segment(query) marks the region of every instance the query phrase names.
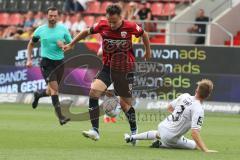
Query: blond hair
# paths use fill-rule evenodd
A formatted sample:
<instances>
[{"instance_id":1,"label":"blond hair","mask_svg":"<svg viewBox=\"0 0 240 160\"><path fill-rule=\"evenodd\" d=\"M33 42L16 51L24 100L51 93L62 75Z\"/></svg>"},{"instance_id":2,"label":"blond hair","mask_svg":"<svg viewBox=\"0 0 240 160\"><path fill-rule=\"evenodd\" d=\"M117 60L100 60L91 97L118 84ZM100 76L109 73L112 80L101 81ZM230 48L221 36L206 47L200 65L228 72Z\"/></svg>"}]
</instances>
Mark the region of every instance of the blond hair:
<instances>
[{"instance_id":1,"label":"blond hair","mask_svg":"<svg viewBox=\"0 0 240 160\"><path fill-rule=\"evenodd\" d=\"M197 82L198 88L197 92L199 97L203 99L205 99L209 97L213 89L213 82L210 80L206 79L202 79L202 80Z\"/></svg>"}]
</instances>

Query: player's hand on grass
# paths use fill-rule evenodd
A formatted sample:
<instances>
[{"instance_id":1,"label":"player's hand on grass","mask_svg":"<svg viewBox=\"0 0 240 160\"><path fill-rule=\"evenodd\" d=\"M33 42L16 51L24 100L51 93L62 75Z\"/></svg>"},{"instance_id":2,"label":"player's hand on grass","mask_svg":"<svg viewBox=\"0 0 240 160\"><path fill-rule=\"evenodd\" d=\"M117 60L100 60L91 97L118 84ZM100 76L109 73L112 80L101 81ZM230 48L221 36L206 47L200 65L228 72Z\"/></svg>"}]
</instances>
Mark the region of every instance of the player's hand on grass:
<instances>
[{"instance_id":1,"label":"player's hand on grass","mask_svg":"<svg viewBox=\"0 0 240 160\"><path fill-rule=\"evenodd\" d=\"M27 60L26 65L28 68L32 67L32 60Z\"/></svg>"},{"instance_id":2,"label":"player's hand on grass","mask_svg":"<svg viewBox=\"0 0 240 160\"><path fill-rule=\"evenodd\" d=\"M213 150L207 150L204 152L209 153L217 153L219 151Z\"/></svg>"}]
</instances>

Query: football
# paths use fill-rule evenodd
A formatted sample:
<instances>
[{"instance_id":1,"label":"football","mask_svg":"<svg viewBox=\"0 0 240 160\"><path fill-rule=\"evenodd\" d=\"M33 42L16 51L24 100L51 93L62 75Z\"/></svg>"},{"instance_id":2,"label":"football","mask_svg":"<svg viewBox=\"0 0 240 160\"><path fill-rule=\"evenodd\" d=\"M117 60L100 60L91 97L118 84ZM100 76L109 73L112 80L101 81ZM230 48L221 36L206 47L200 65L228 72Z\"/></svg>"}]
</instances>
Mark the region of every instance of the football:
<instances>
[{"instance_id":1,"label":"football","mask_svg":"<svg viewBox=\"0 0 240 160\"><path fill-rule=\"evenodd\" d=\"M121 110L119 106L118 108L119 101L117 97L106 97L104 101L102 102L101 106L106 115L107 115L111 117L115 117L119 114Z\"/></svg>"}]
</instances>

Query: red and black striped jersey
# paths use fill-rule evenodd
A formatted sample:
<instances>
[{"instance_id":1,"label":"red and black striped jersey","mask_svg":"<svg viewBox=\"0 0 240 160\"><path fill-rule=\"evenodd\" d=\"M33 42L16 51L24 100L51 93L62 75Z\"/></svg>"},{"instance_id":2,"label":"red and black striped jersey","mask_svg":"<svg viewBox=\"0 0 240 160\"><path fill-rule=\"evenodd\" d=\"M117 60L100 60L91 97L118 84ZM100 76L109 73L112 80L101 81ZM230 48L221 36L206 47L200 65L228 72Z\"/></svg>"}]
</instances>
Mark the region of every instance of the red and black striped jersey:
<instances>
[{"instance_id":1,"label":"red and black striped jersey","mask_svg":"<svg viewBox=\"0 0 240 160\"><path fill-rule=\"evenodd\" d=\"M103 42L102 40L103 58L103 63L105 66L109 66L113 70L123 72L128 72L132 71L134 67L135 57L134 52L133 54L132 39L132 35L134 35L137 37L141 36L144 32L143 29L134 22L127 21L123 20L121 26L116 30L112 30L110 26L109 25L107 20L101 20L101 21L94 25L90 30L92 34L94 34L98 33L102 36Z\"/></svg>"}]
</instances>

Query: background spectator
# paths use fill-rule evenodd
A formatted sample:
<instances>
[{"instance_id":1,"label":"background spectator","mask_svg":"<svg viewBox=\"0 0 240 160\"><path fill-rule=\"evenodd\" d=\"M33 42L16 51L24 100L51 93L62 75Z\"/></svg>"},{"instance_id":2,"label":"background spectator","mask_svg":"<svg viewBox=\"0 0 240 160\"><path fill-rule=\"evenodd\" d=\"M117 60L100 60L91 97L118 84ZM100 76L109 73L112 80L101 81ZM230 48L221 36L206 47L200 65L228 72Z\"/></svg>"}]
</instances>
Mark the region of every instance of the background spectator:
<instances>
[{"instance_id":1,"label":"background spectator","mask_svg":"<svg viewBox=\"0 0 240 160\"><path fill-rule=\"evenodd\" d=\"M87 3L92 1L94 0L75 0L77 1L75 5L75 11L80 11L81 12L87 9Z\"/></svg>"},{"instance_id":2,"label":"background spectator","mask_svg":"<svg viewBox=\"0 0 240 160\"><path fill-rule=\"evenodd\" d=\"M34 26L35 20L34 15L32 11L28 11L28 13L26 15L26 19L24 23L24 28L29 27L33 27Z\"/></svg>"},{"instance_id":3,"label":"background spectator","mask_svg":"<svg viewBox=\"0 0 240 160\"><path fill-rule=\"evenodd\" d=\"M198 34L205 34L206 32L206 24L195 24L194 26L188 29L188 32L192 33L193 32L197 33ZM209 22L209 17L205 16L205 13L203 9L199 9L198 13L197 14L197 18L194 20L197 22ZM205 44L205 36L198 36L196 39L195 44Z\"/></svg>"},{"instance_id":4,"label":"background spectator","mask_svg":"<svg viewBox=\"0 0 240 160\"><path fill-rule=\"evenodd\" d=\"M139 20L143 20L148 21L153 20L153 18L151 10L149 7L149 4L145 2L147 1L143 1L141 5L140 9L137 13L137 19ZM144 30L148 31L146 32L151 32L155 31L155 24L154 24L150 22L145 22L144 25Z\"/></svg>"},{"instance_id":5,"label":"background spectator","mask_svg":"<svg viewBox=\"0 0 240 160\"><path fill-rule=\"evenodd\" d=\"M41 11L39 11L36 16L34 23L34 25L33 25L36 29L39 25L40 26L47 23L47 20L45 14Z\"/></svg>"},{"instance_id":6,"label":"background spectator","mask_svg":"<svg viewBox=\"0 0 240 160\"><path fill-rule=\"evenodd\" d=\"M91 1L94 1L92 0L65 0L64 7L64 11L69 13L80 12L81 12L87 9L87 3Z\"/></svg>"},{"instance_id":7,"label":"background spectator","mask_svg":"<svg viewBox=\"0 0 240 160\"><path fill-rule=\"evenodd\" d=\"M75 2L76 4L75 0L65 0L64 5L64 11L70 13L76 12L75 11Z\"/></svg>"},{"instance_id":8,"label":"background spectator","mask_svg":"<svg viewBox=\"0 0 240 160\"><path fill-rule=\"evenodd\" d=\"M4 28L0 27L0 39L3 38Z\"/></svg>"},{"instance_id":9,"label":"background spectator","mask_svg":"<svg viewBox=\"0 0 240 160\"><path fill-rule=\"evenodd\" d=\"M138 13L138 11L139 11L137 7L137 3L133 2L130 2L129 6L128 7L126 12L125 13L124 18L128 20L132 20L136 19L136 17Z\"/></svg>"},{"instance_id":10,"label":"background spectator","mask_svg":"<svg viewBox=\"0 0 240 160\"><path fill-rule=\"evenodd\" d=\"M8 39L16 39L16 38L19 34L20 33L16 31L18 31L16 26L11 26L7 27L4 31L3 36L3 38Z\"/></svg>"},{"instance_id":11,"label":"background spectator","mask_svg":"<svg viewBox=\"0 0 240 160\"><path fill-rule=\"evenodd\" d=\"M68 30L71 30L71 26L72 26L70 19L70 15L69 15L65 13L61 14L59 23L64 25Z\"/></svg>"},{"instance_id":12,"label":"background spectator","mask_svg":"<svg viewBox=\"0 0 240 160\"><path fill-rule=\"evenodd\" d=\"M72 34L75 35L79 32L85 29L86 27L87 29L87 26L84 20L83 19L82 15L79 13L76 15L76 22L74 23L73 24L71 28Z\"/></svg>"},{"instance_id":13,"label":"background spectator","mask_svg":"<svg viewBox=\"0 0 240 160\"><path fill-rule=\"evenodd\" d=\"M15 38L18 39L23 40L27 40L31 39L32 35L34 31L34 28L32 27L26 27L25 29L24 27L24 32L22 34L18 35L17 34Z\"/></svg>"}]
</instances>

